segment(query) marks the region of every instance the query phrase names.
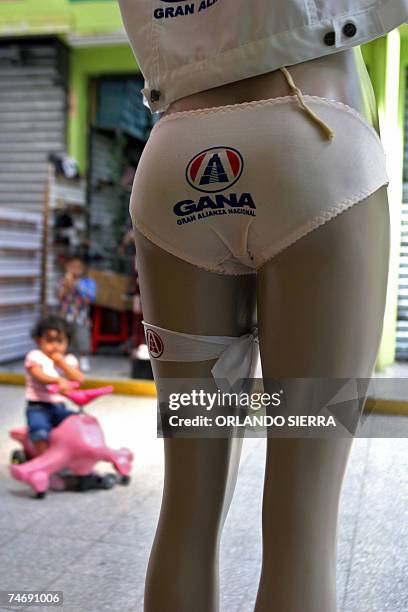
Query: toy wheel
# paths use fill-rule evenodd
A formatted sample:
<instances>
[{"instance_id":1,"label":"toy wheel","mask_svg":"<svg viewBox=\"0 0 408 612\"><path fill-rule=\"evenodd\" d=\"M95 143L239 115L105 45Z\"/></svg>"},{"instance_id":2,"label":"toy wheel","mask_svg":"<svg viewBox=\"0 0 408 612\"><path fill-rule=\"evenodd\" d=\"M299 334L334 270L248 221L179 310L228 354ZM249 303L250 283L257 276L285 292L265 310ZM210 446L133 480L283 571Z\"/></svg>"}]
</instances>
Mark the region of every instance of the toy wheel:
<instances>
[{"instance_id":1,"label":"toy wheel","mask_svg":"<svg viewBox=\"0 0 408 612\"><path fill-rule=\"evenodd\" d=\"M120 484L125 486L129 484L131 480L131 479L130 475L122 475L120 479Z\"/></svg>"},{"instance_id":2,"label":"toy wheel","mask_svg":"<svg viewBox=\"0 0 408 612\"><path fill-rule=\"evenodd\" d=\"M77 477L77 487L76 485L77 490L82 492L93 489L98 489L101 485L101 479L99 475L93 473Z\"/></svg>"},{"instance_id":3,"label":"toy wheel","mask_svg":"<svg viewBox=\"0 0 408 612\"><path fill-rule=\"evenodd\" d=\"M11 455L11 459L10 460L12 464L20 464L25 463L27 459L25 454L24 451L20 450L14 450Z\"/></svg>"},{"instance_id":4,"label":"toy wheel","mask_svg":"<svg viewBox=\"0 0 408 612\"><path fill-rule=\"evenodd\" d=\"M101 485L103 489L110 489L114 487L117 482L116 475L112 474L107 474L101 477Z\"/></svg>"},{"instance_id":5,"label":"toy wheel","mask_svg":"<svg viewBox=\"0 0 408 612\"><path fill-rule=\"evenodd\" d=\"M36 495L36 499L41 499L45 498L46 493L44 492L37 492Z\"/></svg>"}]
</instances>

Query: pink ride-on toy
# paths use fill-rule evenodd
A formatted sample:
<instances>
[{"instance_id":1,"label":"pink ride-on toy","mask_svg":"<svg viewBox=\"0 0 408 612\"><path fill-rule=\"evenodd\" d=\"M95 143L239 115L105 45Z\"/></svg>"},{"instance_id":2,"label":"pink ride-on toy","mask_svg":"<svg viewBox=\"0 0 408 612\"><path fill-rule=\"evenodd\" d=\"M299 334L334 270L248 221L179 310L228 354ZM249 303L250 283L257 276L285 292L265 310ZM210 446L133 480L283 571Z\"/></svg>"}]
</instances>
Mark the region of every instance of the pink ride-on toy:
<instances>
[{"instance_id":1,"label":"pink ride-on toy","mask_svg":"<svg viewBox=\"0 0 408 612\"><path fill-rule=\"evenodd\" d=\"M79 409L78 413L69 416L50 432L49 447L42 455L36 457L34 449L27 435L27 427L18 428L10 431L10 436L22 444L24 450L17 450L12 453L10 471L13 478L28 483L37 494L38 499L44 497L50 485L50 476L61 470L69 470L77 479L79 491L89 488L111 488L117 482L128 485L133 458L133 453L128 449L113 450L106 446L103 432L96 418L84 412L83 407L98 397L111 393L114 388L110 386L85 390L77 389L78 383L72 383L71 390L64 394L75 403ZM94 465L99 461L107 461L112 463L118 473L119 480L115 474L110 474L101 477L92 472ZM49 391L58 393L58 385L49 385ZM94 485L88 484L90 479Z\"/></svg>"}]
</instances>

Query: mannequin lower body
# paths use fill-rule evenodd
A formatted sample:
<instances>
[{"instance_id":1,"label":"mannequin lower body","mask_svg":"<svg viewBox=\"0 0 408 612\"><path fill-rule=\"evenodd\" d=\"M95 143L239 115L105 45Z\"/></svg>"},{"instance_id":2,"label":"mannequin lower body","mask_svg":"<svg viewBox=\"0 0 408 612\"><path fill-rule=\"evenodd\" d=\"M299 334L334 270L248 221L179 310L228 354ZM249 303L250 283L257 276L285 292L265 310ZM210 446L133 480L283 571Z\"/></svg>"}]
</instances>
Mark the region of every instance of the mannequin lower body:
<instances>
[{"instance_id":1,"label":"mannequin lower body","mask_svg":"<svg viewBox=\"0 0 408 612\"><path fill-rule=\"evenodd\" d=\"M135 228L137 262L144 320L157 326L190 334L218 336L242 336L257 322L262 369L267 392L268 379L322 377L370 377L374 367L381 335L385 303L389 252L389 217L385 185L300 238L257 267L256 273L218 273L207 270L167 251ZM260 612L336 612L335 564L338 509L341 487L351 445L351 438L332 439L270 438L267 443L263 504L263 555L260 582L254 611ZM149 562L145 592L145 612L218 612L218 560L220 536L234 490L243 438L164 438L165 480L160 518ZM356 109L377 131L378 123L372 89L358 47L347 51L288 67L291 75L303 93L335 99ZM236 104L291 94L280 70L190 96L173 104L166 113ZM151 360L157 386L162 378L210 378L215 359L191 362ZM173 146L182 148L182 121L180 116L180 140ZM302 404L302 393L296 392L297 401Z\"/></svg>"}]
</instances>

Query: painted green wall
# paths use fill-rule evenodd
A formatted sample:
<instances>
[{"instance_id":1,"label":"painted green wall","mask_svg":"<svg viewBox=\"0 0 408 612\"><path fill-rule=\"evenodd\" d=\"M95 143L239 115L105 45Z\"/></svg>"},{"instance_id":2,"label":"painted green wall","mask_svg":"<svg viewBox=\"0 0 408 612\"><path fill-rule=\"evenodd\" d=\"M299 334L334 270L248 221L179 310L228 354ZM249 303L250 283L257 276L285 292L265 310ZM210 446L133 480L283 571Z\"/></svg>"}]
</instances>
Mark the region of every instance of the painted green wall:
<instances>
[{"instance_id":1,"label":"painted green wall","mask_svg":"<svg viewBox=\"0 0 408 612\"><path fill-rule=\"evenodd\" d=\"M364 59L368 68L376 99L382 140L384 141L389 109L388 99L389 95L386 86L387 62L387 36L382 36L361 47ZM376 372L384 372L385 368L393 363L395 358L396 326L396 308L398 273L398 254L395 248L390 254L390 262L386 309L385 310L383 331L375 366ZM366 308L370 308L369 303Z\"/></svg>"},{"instance_id":2,"label":"painted green wall","mask_svg":"<svg viewBox=\"0 0 408 612\"><path fill-rule=\"evenodd\" d=\"M400 243L401 237L402 181L403 151L403 135L404 131L403 112L403 94L404 90L401 66L405 63L401 41L402 28L387 34L385 54L383 54L386 63L384 85L379 111L382 131L382 138L387 158L387 169L390 180L390 184L388 188L388 198L391 224L390 249L390 263L383 333L376 365L376 371L383 371L395 361L397 303Z\"/></svg>"},{"instance_id":3,"label":"painted green wall","mask_svg":"<svg viewBox=\"0 0 408 612\"><path fill-rule=\"evenodd\" d=\"M82 48L72 49L69 90L69 116L67 140L69 154L77 159L81 172L85 172L87 168L87 162L86 158L89 102L88 87L90 77L112 74L129 73L138 73L139 71L136 61L131 50L128 45L116 45L118 46Z\"/></svg>"},{"instance_id":4,"label":"painted green wall","mask_svg":"<svg viewBox=\"0 0 408 612\"><path fill-rule=\"evenodd\" d=\"M386 37L381 37L367 44L361 46L362 54L368 67L377 103L379 110L383 107L384 103L385 85L385 77L386 41Z\"/></svg>"},{"instance_id":5,"label":"painted green wall","mask_svg":"<svg viewBox=\"0 0 408 612\"><path fill-rule=\"evenodd\" d=\"M13 0L8 2L2 2L0 6L0 35L10 34L47 33L59 33L70 32L78 34L89 34L115 31L123 28L117 1L115 0L83 1L71 2L67 0Z\"/></svg>"}]
</instances>

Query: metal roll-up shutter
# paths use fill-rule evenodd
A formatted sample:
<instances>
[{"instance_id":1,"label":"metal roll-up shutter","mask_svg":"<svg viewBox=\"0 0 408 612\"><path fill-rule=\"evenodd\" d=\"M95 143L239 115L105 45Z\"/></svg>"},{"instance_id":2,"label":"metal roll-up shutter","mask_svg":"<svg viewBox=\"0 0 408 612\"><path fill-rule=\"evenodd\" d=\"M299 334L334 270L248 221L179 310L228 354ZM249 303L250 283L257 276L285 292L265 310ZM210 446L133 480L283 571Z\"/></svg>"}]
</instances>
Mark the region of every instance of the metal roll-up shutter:
<instances>
[{"instance_id":1,"label":"metal roll-up shutter","mask_svg":"<svg viewBox=\"0 0 408 612\"><path fill-rule=\"evenodd\" d=\"M43 223L41 213L30 213L13 209L8 210L4 207L0 207L0 364L21 357L33 346L30 330L39 314L39 304L41 269L41 254Z\"/></svg>"},{"instance_id":2,"label":"metal roll-up shutter","mask_svg":"<svg viewBox=\"0 0 408 612\"><path fill-rule=\"evenodd\" d=\"M68 55L66 47L54 37L45 38L15 39L0 40L0 207L22 209L32 211L41 211L44 204L44 191L47 174L47 160L50 153L65 150L65 141L67 106L67 73Z\"/></svg>"},{"instance_id":3,"label":"metal roll-up shutter","mask_svg":"<svg viewBox=\"0 0 408 612\"><path fill-rule=\"evenodd\" d=\"M408 360L408 69L405 74L406 86L404 132L403 178L402 226L401 233L399 274L398 297L397 327L396 340L396 360Z\"/></svg>"}]
</instances>

